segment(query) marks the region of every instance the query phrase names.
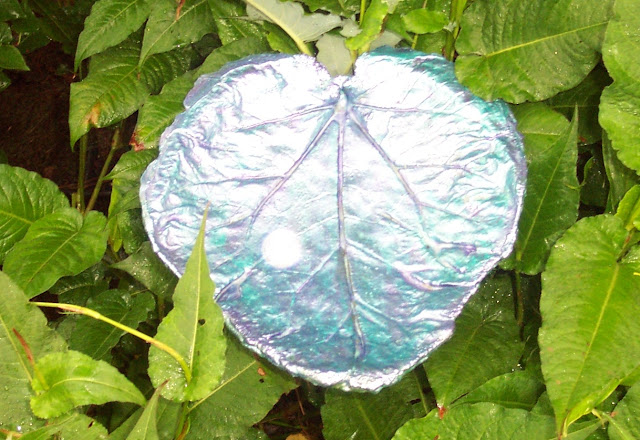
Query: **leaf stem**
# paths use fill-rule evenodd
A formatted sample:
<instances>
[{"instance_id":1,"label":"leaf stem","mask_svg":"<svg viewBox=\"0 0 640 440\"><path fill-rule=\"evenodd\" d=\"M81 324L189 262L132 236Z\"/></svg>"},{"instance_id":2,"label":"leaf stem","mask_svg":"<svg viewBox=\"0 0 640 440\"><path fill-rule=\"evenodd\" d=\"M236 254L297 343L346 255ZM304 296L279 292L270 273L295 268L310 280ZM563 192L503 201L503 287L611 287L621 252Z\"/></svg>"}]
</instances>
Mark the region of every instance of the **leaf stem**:
<instances>
[{"instance_id":1,"label":"leaf stem","mask_svg":"<svg viewBox=\"0 0 640 440\"><path fill-rule=\"evenodd\" d=\"M121 125L116 128L116 129L113 135L111 147L106 158L93 191L89 201L86 206L85 210L85 214L90 211L94 207L100 192L105 177L107 173L114 155L117 150L121 147Z\"/></svg>"},{"instance_id":2,"label":"leaf stem","mask_svg":"<svg viewBox=\"0 0 640 440\"><path fill-rule=\"evenodd\" d=\"M310 56L314 56L312 52L303 40L298 37L294 32L275 15L271 14L269 10L263 7L257 2L254 0L245 0L246 3L251 6L257 10L271 21L277 25L291 37L302 53L306 54Z\"/></svg>"},{"instance_id":3,"label":"leaf stem","mask_svg":"<svg viewBox=\"0 0 640 440\"><path fill-rule=\"evenodd\" d=\"M360 13L358 22L360 26L361 25L362 25L364 14L365 16L366 8L366 0L361 0L360 5Z\"/></svg>"},{"instance_id":4,"label":"leaf stem","mask_svg":"<svg viewBox=\"0 0 640 440\"><path fill-rule=\"evenodd\" d=\"M467 3L467 0L452 0L450 11L450 22L454 25L453 29L448 31L444 51L443 50L444 55L448 60L453 61L455 54L455 43L460 31L460 23L462 15Z\"/></svg>"},{"instance_id":5,"label":"leaf stem","mask_svg":"<svg viewBox=\"0 0 640 440\"><path fill-rule=\"evenodd\" d=\"M82 314L109 324L139 338L165 352L174 358L180 365L183 370L187 383L190 383L192 376L191 371L183 357L173 348L141 332L109 318L103 315L98 312L88 308L71 304L42 302L31 302L30 304L42 307L46 307L57 308L74 313Z\"/></svg>"},{"instance_id":6,"label":"leaf stem","mask_svg":"<svg viewBox=\"0 0 640 440\"><path fill-rule=\"evenodd\" d=\"M419 36L420 35L416 33L414 36L411 47L411 49L415 49L416 48ZM422 5L421 9L426 9L427 1L428 0L424 0Z\"/></svg>"},{"instance_id":7,"label":"leaf stem","mask_svg":"<svg viewBox=\"0 0 640 440\"><path fill-rule=\"evenodd\" d=\"M84 212L85 208L85 194L84 189L85 181L86 165L86 161L88 142L88 133L80 137L79 144L79 152L78 175L77 183L76 202L76 207L79 211Z\"/></svg>"}]
</instances>

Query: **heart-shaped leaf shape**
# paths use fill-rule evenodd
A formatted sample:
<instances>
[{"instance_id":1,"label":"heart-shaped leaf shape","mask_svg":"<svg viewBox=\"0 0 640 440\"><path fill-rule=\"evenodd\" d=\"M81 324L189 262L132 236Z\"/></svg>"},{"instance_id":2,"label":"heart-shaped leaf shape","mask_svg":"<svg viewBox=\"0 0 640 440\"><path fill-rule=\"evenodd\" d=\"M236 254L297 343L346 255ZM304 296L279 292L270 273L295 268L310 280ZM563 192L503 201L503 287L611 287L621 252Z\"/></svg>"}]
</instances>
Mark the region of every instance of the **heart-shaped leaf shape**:
<instances>
[{"instance_id":1,"label":"heart-shaped leaf shape","mask_svg":"<svg viewBox=\"0 0 640 440\"><path fill-rule=\"evenodd\" d=\"M332 78L315 59L302 55L258 55L228 65L216 74L202 76L185 100L186 109L162 135L159 157L142 176L141 197L145 224L155 251L178 275L184 271L206 204L210 204L205 247L217 289L216 298L231 329L251 348L290 372L326 386L375 390L398 380L402 373L418 363L451 334L455 317L488 271L511 251L524 188L525 170L521 139L507 106L501 102L488 103L476 97L456 81L452 64L436 55L382 48L357 59L354 76Z\"/></svg>"}]
</instances>

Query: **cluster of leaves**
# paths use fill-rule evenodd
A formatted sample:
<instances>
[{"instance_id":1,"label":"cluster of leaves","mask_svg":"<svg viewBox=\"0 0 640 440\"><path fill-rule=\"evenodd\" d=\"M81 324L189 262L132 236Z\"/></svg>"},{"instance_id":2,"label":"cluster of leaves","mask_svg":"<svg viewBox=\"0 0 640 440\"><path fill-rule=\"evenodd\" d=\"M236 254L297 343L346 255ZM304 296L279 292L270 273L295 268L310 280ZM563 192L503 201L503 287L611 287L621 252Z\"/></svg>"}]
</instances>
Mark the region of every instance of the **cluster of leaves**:
<instances>
[{"instance_id":1,"label":"cluster of leaves","mask_svg":"<svg viewBox=\"0 0 640 440\"><path fill-rule=\"evenodd\" d=\"M216 70L229 61L265 51L302 52L316 56L335 74L348 73L357 55L383 43L443 54L455 62L456 76L478 96L510 102L525 142L529 177L514 253L488 278L457 319L455 334L415 371L376 395L304 388L308 402L321 410L324 438L331 439L623 439L640 438L640 245L640 149L640 4L635 0L474 0L288 0L116 0L78 1L2 0L0 4L0 69L27 69L21 54L54 39L74 55L79 81L71 86L69 122L72 146L83 142L92 127L116 126L131 116L138 119L130 151L124 154L109 174L111 153L97 184L111 180L112 192L108 215L92 210L94 197L86 205L80 192L71 205L54 183L20 168L0 164L0 292L3 306L0 312L0 431L8 438L26 439L252 439L267 438L256 426L280 397L300 384L247 352L224 332L201 246L197 246L180 281L156 258L142 228L137 181L154 156L160 135L182 109L182 100L199 75ZM69 313L45 316L38 306L59 308ZM45 292L57 301L32 300ZM116 128L113 151L120 147Z\"/></svg>"}]
</instances>

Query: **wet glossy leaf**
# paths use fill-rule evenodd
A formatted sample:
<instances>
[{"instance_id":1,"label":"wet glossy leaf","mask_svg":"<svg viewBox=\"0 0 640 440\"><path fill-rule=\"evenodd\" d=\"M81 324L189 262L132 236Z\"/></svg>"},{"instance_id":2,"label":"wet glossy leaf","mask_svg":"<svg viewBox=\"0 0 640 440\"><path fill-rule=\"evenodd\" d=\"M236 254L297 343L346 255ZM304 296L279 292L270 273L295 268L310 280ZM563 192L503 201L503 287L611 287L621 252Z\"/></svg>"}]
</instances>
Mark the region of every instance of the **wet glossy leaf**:
<instances>
[{"instance_id":1,"label":"wet glossy leaf","mask_svg":"<svg viewBox=\"0 0 640 440\"><path fill-rule=\"evenodd\" d=\"M77 351L68 351L63 353L51 353L37 360L36 365L42 375L33 378L32 387L35 394L31 399L31 408L38 417L47 418L57 417L79 406L93 404L101 404L112 401L130 402L145 406L146 399L132 383L114 367L103 361L97 361ZM41 381L40 377L47 383Z\"/></svg>"},{"instance_id":2,"label":"wet glossy leaf","mask_svg":"<svg viewBox=\"0 0 640 440\"><path fill-rule=\"evenodd\" d=\"M554 421L552 417L535 414L521 409L505 408L493 403L480 403L472 405L463 405L457 406L446 413L441 421L435 415L425 418L411 421L401 428L392 440L413 440L421 438L431 438L469 440L492 440L496 439L523 440L550 440L555 438ZM433 433L437 433L437 437L433 437Z\"/></svg>"},{"instance_id":3,"label":"wet glossy leaf","mask_svg":"<svg viewBox=\"0 0 640 440\"><path fill-rule=\"evenodd\" d=\"M456 48L460 55L456 62L456 73L461 82L468 86L473 92L486 99L501 98L514 103L543 100L578 85L599 61L599 50L611 12L612 0L594 3L589 0L563 0L552 2L543 0L474 1L465 12L461 25L462 30L456 44Z\"/></svg>"},{"instance_id":4,"label":"wet glossy leaf","mask_svg":"<svg viewBox=\"0 0 640 440\"><path fill-rule=\"evenodd\" d=\"M124 290L107 290L90 298L86 306L117 322L136 329L139 323L145 321L148 315L155 307L154 297L148 292L137 293L135 296ZM69 341L70 348L88 355L95 359L109 361L111 357L110 351L118 342L125 332L107 323L85 316L79 316L74 330Z\"/></svg>"},{"instance_id":5,"label":"wet glossy leaf","mask_svg":"<svg viewBox=\"0 0 640 440\"><path fill-rule=\"evenodd\" d=\"M386 439L391 438L397 429L407 421L415 417L421 417L425 415L424 409L426 405L421 399L420 385L414 374L408 374L399 382L387 388L376 394L368 393L349 393L332 389L328 390L325 396L325 403L322 407L323 433L326 440L339 440L346 439L355 440Z\"/></svg>"},{"instance_id":6,"label":"wet glossy leaf","mask_svg":"<svg viewBox=\"0 0 640 440\"><path fill-rule=\"evenodd\" d=\"M149 400L140 417L130 433L127 437L127 440L159 440L157 425L157 417L158 403L163 386L159 386L156 390L153 395Z\"/></svg>"},{"instance_id":7,"label":"wet glossy leaf","mask_svg":"<svg viewBox=\"0 0 640 440\"><path fill-rule=\"evenodd\" d=\"M456 401L455 405L480 403L485 402L494 403L503 407L508 408L523 409L529 411L533 409L544 389L544 383L539 380L527 371L517 370L489 380L463 397Z\"/></svg>"},{"instance_id":8,"label":"wet glossy leaf","mask_svg":"<svg viewBox=\"0 0 640 440\"><path fill-rule=\"evenodd\" d=\"M615 408L615 415L609 421L608 433L611 440L632 440L640 437L640 385L635 385L629 389L626 395Z\"/></svg>"},{"instance_id":9,"label":"wet glossy leaf","mask_svg":"<svg viewBox=\"0 0 640 440\"><path fill-rule=\"evenodd\" d=\"M637 293L640 289L639 265L635 249L625 256L624 248L628 233L621 219L609 215L580 219L554 246L542 279L543 287L540 308L543 323L539 336L543 372L548 393L554 409L559 430L564 429L607 397L640 363L640 321L636 318L640 313L640 305L637 300Z\"/></svg>"},{"instance_id":10,"label":"wet glossy leaf","mask_svg":"<svg viewBox=\"0 0 640 440\"><path fill-rule=\"evenodd\" d=\"M157 295L164 298L170 298L178 281L176 277L162 262L155 254L151 248L151 244L147 241L133 254L126 259L115 264L111 267L127 272L135 279Z\"/></svg>"},{"instance_id":11,"label":"wet glossy leaf","mask_svg":"<svg viewBox=\"0 0 640 440\"><path fill-rule=\"evenodd\" d=\"M511 281L507 276L488 280L482 285L478 293L469 301L456 321L455 330L451 338L431 354L424 366L439 406L446 408L456 399L481 385L492 378L510 371L516 366L523 350L523 345L519 340L519 332L514 313Z\"/></svg>"},{"instance_id":12,"label":"wet glossy leaf","mask_svg":"<svg viewBox=\"0 0 640 440\"><path fill-rule=\"evenodd\" d=\"M375 389L398 380L402 372L417 364L451 333L454 317L493 264L510 252L523 191L524 169L520 138L504 103L487 103L470 95L455 81L452 65L440 57L386 48L368 54L357 60L355 77L333 79L319 63L306 56L262 55L231 65L217 74L201 78L185 101L187 109L164 134L159 159L148 167L142 181L143 218L156 252L177 273L183 272L204 207L210 203L206 247L213 276L220 288L216 296L231 326L247 344L290 371L326 385Z\"/></svg>"},{"instance_id":13,"label":"wet glossy leaf","mask_svg":"<svg viewBox=\"0 0 640 440\"><path fill-rule=\"evenodd\" d=\"M518 127L525 137L525 150L529 174L523 210L518 229L518 235L513 255L515 267L522 272L532 275L542 271L552 245L564 231L577 220L580 190L576 174L577 152L577 118L569 125L565 118L542 104L530 104L517 107L514 112L518 121Z\"/></svg>"},{"instance_id":14,"label":"wet glossy leaf","mask_svg":"<svg viewBox=\"0 0 640 440\"><path fill-rule=\"evenodd\" d=\"M60 351L65 349L65 343L56 333L47 326L47 320L42 312L37 308L28 304L28 299L23 292L4 272L0 272L0 290L2 297L2 307L0 307L0 349L2 353L2 361L0 365L0 419L5 429L15 429L19 426L25 427L39 424L29 406L29 398L31 394L30 383L34 373L23 348L13 329L17 331L27 343L33 355L36 359L41 357L50 351Z\"/></svg>"},{"instance_id":15,"label":"wet glossy leaf","mask_svg":"<svg viewBox=\"0 0 640 440\"><path fill-rule=\"evenodd\" d=\"M173 0L153 0L152 5L152 10L146 26L140 56L139 65L142 66L149 57L155 54L168 51L185 44L189 44L199 40L204 35L214 30L213 18L207 0L184 0L178 12L178 4Z\"/></svg>"},{"instance_id":16,"label":"wet glossy leaf","mask_svg":"<svg viewBox=\"0 0 640 440\"><path fill-rule=\"evenodd\" d=\"M193 440L211 440L237 438L244 438L252 426L264 418L279 399L282 394L288 392L297 386L293 380L253 355L245 349L234 339L228 339L227 347L225 372L219 385L203 399L193 404L190 411L191 426L188 439ZM221 413L224 417L220 418Z\"/></svg>"},{"instance_id":17,"label":"wet glossy leaf","mask_svg":"<svg viewBox=\"0 0 640 440\"><path fill-rule=\"evenodd\" d=\"M634 170L627 167L618 159L616 151L612 148L610 140L605 131L603 135L602 148L603 159L609 185L609 194L607 204L607 212L611 213L615 212L619 203L630 188L640 183L640 179Z\"/></svg>"},{"instance_id":18,"label":"wet glossy leaf","mask_svg":"<svg viewBox=\"0 0 640 440\"><path fill-rule=\"evenodd\" d=\"M82 60L124 41L130 34L139 29L149 15L151 8L150 0L99 0L93 6L90 14L85 21L83 31L79 34L75 59L74 70L77 70Z\"/></svg>"},{"instance_id":19,"label":"wet glossy leaf","mask_svg":"<svg viewBox=\"0 0 640 440\"><path fill-rule=\"evenodd\" d=\"M417 9L412 11L411 11L402 17L403 22L407 30L418 34L431 33L439 31L447 24L449 20L446 14L442 12L423 9Z\"/></svg>"},{"instance_id":20,"label":"wet glossy leaf","mask_svg":"<svg viewBox=\"0 0 640 440\"><path fill-rule=\"evenodd\" d=\"M39 219L32 224L24 238L11 249L4 262L4 270L25 292L30 298L47 290L62 277L76 275L97 263L102 257L106 249L106 219L100 212L92 211L83 217L78 211L72 208L64 208Z\"/></svg>"},{"instance_id":21,"label":"wet glossy leaf","mask_svg":"<svg viewBox=\"0 0 640 440\"><path fill-rule=\"evenodd\" d=\"M600 122L607 132L614 148L618 152L618 156L622 163L636 171L640 171L640 154L637 147L640 143L640 49L637 42L640 37L640 3L634 0L617 0L614 9L614 16L608 27L604 44L602 49L604 62L610 75L614 79L614 83L606 88L602 95L600 107Z\"/></svg>"},{"instance_id":22,"label":"wet glossy leaf","mask_svg":"<svg viewBox=\"0 0 640 440\"><path fill-rule=\"evenodd\" d=\"M348 39L345 43L348 49L353 50L366 51L368 48L370 43L381 33L384 20L389 12L389 6L387 1L383 0L372 0L367 7L360 26L361 30L358 34Z\"/></svg>"},{"instance_id":23,"label":"wet glossy leaf","mask_svg":"<svg viewBox=\"0 0 640 440\"><path fill-rule=\"evenodd\" d=\"M360 11L360 0L301 0L301 2L307 5L312 12L314 12L319 9L331 12L338 15L349 16L353 15L355 13Z\"/></svg>"},{"instance_id":24,"label":"wet glossy leaf","mask_svg":"<svg viewBox=\"0 0 640 440\"><path fill-rule=\"evenodd\" d=\"M0 168L0 265L4 260L6 255L13 245L22 239L33 222L46 215L70 205L65 196L52 181L43 178L37 174L20 168L2 164Z\"/></svg>"},{"instance_id":25,"label":"wet glossy leaf","mask_svg":"<svg viewBox=\"0 0 640 440\"><path fill-rule=\"evenodd\" d=\"M49 420L47 426L28 433L20 438L22 440L49 440L53 438L57 440L107 440L109 436L106 428L95 420L83 414L75 413L68 414L59 418Z\"/></svg>"},{"instance_id":26,"label":"wet glossy leaf","mask_svg":"<svg viewBox=\"0 0 640 440\"><path fill-rule=\"evenodd\" d=\"M224 46L239 39L254 37L267 33L263 32L264 26L255 22L246 20L246 11L242 4L231 0L209 0L209 6L212 12L220 40Z\"/></svg>"},{"instance_id":27,"label":"wet glossy leaf","mask_svg":"<svg viewBox=\"0 0 640 440\"><path fill-rule=\"evenodd\" d=\"M149 377L156 388L167 381L162 393L163 397L176 401L194 401L206 397L218 385L224 372L226 343L223 331L224 324L221 310L213 298L215 286L210 276L204 245L205 223L203 219L200 231L184 272L177 285L172 299L174 307L159 325L155 338L173 348L183 357L192 375L188 382L182 367L172 356L154 346L149 349Z\"/></svg>"},{"instance_id":28,"label":"wet glossy leaf","mask_svg":"<svg viewBox=\"0 0 640 440\"><path fill-rule=\"evenodd\" d=\"M0 68L5 69L19 70L28 71L29 69L22 55L19 50L15 47L11 45L0 45Z\"/></svg>"},{"instance_id":29,"label":"wet glossy leaf","mask_svg":"<svg viewBox=\"0 0 640 440\"><path fill-rule=\"evenodd\" d=\"M59 280L49 290L50 294L58 295L58 301L62 303L70 303L84 306L89 297L104 291L108 289L109 279L106 275L106 266L101 262L76 275L68 277L64 277Z\"/></svg>"}]
</instances>

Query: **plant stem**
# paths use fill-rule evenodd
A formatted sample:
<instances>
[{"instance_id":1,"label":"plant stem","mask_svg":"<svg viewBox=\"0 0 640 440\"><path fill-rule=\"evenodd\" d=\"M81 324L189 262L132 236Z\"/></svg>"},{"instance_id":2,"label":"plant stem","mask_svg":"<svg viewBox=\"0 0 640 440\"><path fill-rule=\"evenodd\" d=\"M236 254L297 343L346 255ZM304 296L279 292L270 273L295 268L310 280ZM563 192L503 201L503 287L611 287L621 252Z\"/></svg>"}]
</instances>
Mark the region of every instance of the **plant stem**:
<instances>
[{"instance_id":1,"label":"plant stem","mask_svg":"<svg viewBox=\"0 0 640 440\"><path fill-rule=\"evenodd\" d=\"M462 15L467 3L467 0L452 0L450 11L450 21L454 26L452 30L448 31L444 51L444 55L448 60L453 61L455 54L455 43L460 31L460 23Z\"/></svg>"},{"instance_id":2,"label":"plant stem","mask_svg":"<svg viewBox=\"0 0 640 440\"><path fill-rule=\"evenodd\" d=\"M417 45L419 34L414 34L414 37L412 42L411 49L415 49ZM425 9L427 4L427 0L424 0L422 5L421 9Z\"/></svg>"},{"instance_id":3,"label":"plant stem","mask_svg":"<svg viewBox=\"0 0 640 440\"><path fill-rule=\"evenodd\" d=\"M113 320L91 309L71 304L42 302L31 302L30 304L42 307L58 308L69 312L82 314L107 323L139 338L165 352L174 358L180 365L183 370L187 383L190 383L192 376L191 371L183 357L173 348L147 335L121 323Z\"/></svg>"},{"instance_id":4,"label":"plant stem","mask_svg":"<svg viewBox=\"0 0 640 440\"><path fill-rule=\"evenodd\" d=\"M366 8L366 0L361 0L360 5L360 13L358 23L359 21L359 25L362 25L364 14L365 16Z\"/></svg>"},{"instance_id":5,"label":"plant stem","mask_svg":"<svg viewBox=\"0 0 640 440\"><path fill-rule=\"evenodd\" d=\"M85 208L85 196L84 189L85 181L86 165L86 161L88 141L88 134L84 134L79 141L79 161L78 170L76 207L79 211L84 212Z\"/></svg>"},{"instance_id":6,"label":"plant stem","mask_svg":"<svg viewBox=\"0 0 640 440\"><path fill-rule=\"evenodd\" d=\"M106 158L93 191L90 199L87 204L84 212L86 213L93 209L97 200L100 191L106 175L109 168L115 152L121 147L120 142L121 128L122 127L118 126L115 131L112 140L111 147Z\"/></svg>"}]
</instances>

